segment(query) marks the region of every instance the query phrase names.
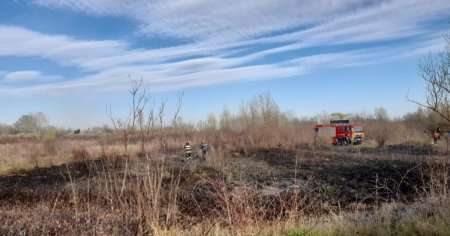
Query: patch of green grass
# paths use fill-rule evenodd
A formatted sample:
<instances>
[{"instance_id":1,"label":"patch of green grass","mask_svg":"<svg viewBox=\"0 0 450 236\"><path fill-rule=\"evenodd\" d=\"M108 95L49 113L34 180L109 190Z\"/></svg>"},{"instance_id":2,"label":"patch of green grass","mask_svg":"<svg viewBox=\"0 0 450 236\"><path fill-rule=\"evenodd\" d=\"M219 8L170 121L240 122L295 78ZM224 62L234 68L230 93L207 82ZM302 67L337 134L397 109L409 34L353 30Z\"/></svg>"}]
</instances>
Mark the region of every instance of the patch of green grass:
<instances>
[{"instance_id":1,"label":"patch of green grass","mask_svg":"<svg viewBox=\"0 0 450 236\"><path fill-rule=\"evenodd\" d=\"M31 170L35 168L33 165L29 164L10 163L5 164L1 165L0 170L0 176L8 175L12 174L25 172Z\"/></svg>"},{"instance_id":2,"label":"patch of green grass","mask_svg":"<svg viewBox=\"0 0 450 236\"><path fill-rule=\"evenodd\" d=\"M314 227L310 228L304 227L294 227L286 229L285 229L273 232L274 231L264 231L264 230L256 234L256 235L261 236L270 236L274 235L281 236L301 236L305 235L310 236L322 236L337 235L341 235L336 230L329 228L324 228Z\"/></svg>"},{"instance_id":3,"label":"patch of green grass","mask_svg":"<svg viewBox=\"0 0 450 236\"><path fill-rule=\"evenodd\" d=\"M5 162L1 164L0 165L0 176L15 174L28 172L36 168L36 167L33 163L29 162L16 162L13 161L9 162ZM58 158L54 158L50 160L39 163L39 167L47 167L56 166L64 164L73 162L73 159L69 157L60 157Z\"/></svg>"},{"instance_id":4,"label":"patch of green grass","mask_svg":"<svg viewBox=\"0 0 450 236\"><path fill-rule=\"evenodd\" d=\"M441 215L427 218L421 217L417 217L407 218L397 221L393 221L388 224L379 224L356 226L349 226L338 228L335 235L438 235L446 236L444 235L450 235L450 214L446 215L447 216Z\"/></svg>"},{"instance_id":5,"label":"patch of green grass","mask_svg":"<svg viewBox=\"0 0 450 236\"><path fill-rule=\"evenodd\" d=\"M363 149L371 149L379 147L377 146L379 145L375 142L367 141L368 142L363 142L363 143L356 146L353 147L355 147Z\"/></svg>"},{"instance_id":6,"label":"patch of green grass","mask_svg":"<svg viewBox=\"0 0 450 236\"><path fill-rule=\"evenodd\" d=\"M363 225L357 226L352 225L338 226L332 226L328 229L315 228L311 229L297 228L286 229L275 233L262 233L257 235L265 236L267 235L292 236L324 236L333 235L337 236L346 235L365 235L369 236L386 235L412 235L423 236L427 235L446 236L450 235L450 218L439 218L421 219L417 218L413 219L403 220L384 225L384 224Z\"/></svg>"},{"instance_id":7,"label":"patch of green grass","mask_svg":"<svg viewBox=\"0 0 450 236\"><path fill-rule=\"evenodd\" d=\"M335 231L334 233L333 230L319 229L314 229L316 228L311 229L297 228L294 228L290 229L281 231L278 235L281 236L301 236L305 235L312 236L320 236L337 235Z\"/></svg>"}]
</instances>

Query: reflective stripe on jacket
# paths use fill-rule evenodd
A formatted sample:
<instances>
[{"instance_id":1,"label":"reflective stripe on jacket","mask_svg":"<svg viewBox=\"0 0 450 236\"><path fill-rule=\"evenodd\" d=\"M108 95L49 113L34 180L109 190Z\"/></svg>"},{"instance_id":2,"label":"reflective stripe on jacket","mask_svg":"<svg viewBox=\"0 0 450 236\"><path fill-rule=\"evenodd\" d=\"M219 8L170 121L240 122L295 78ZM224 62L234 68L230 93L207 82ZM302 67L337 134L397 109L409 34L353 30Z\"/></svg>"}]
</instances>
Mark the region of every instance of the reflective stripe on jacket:
<instances>
[{"instance_id":1,"label":"reflective stripe on jacket","mask_svg":"<svg viewBox=\"0 0 450 236\"><path fill-rule=\"evenodd\" d=\"M192 146L190 145L186 145L185 144L184 149L186 153L191 153L192 151Z\"/></svg>"},{"instance_id":2,"label":"reflective stripe on jacket","mask_svg":"<svg viewBox=\"0 0 450 236\"><path fill-rule=\"evenodd\" d=\"M200 147L202 150L207 150L208 148L208 144L206 143L202 143L201 142Z\"/></svg>"}]
</instances>

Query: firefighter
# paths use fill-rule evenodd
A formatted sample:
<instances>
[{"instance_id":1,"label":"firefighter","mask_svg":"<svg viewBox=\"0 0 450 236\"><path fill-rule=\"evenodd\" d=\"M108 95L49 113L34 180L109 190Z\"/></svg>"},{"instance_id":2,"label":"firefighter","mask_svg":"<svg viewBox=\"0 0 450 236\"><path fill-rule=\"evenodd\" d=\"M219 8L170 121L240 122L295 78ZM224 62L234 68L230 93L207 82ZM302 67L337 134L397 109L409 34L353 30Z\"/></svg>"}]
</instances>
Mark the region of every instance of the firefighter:
<instances>
[{"instance_id":1,"label":"firefighter","mask_svg":"<svg viewBox=\"0 0 450 236\"><path fill-rule=\"evenodd\" d=\"M202 156L204 159L207 153L208 148L208 144L207 142L203 140L200 145L200 148L202 152Z\"/></svg>"},{"instance_id":2,"label":"firefighter","mask_svg":"<svg viewBox=\"0 0 450 236\"><path fill-rule=\"evenodd\" d=\"M433 134L434 145L435 143L436 145L439 138L440 140L440 133L437 131L436 130Z\"/></svg>"},{"instance_id":3,"label":"firefighter","mask_svg":"<svg viewBox=\"0 0 450 236\"><path fill-rule=\"evenodd\" d=\"M186 142L185 146L184 144L185 157L188 161L189 160L193 157L191 156L192 154L192 146L188 143L190 142Z\"/></svg>"}]
</instances>

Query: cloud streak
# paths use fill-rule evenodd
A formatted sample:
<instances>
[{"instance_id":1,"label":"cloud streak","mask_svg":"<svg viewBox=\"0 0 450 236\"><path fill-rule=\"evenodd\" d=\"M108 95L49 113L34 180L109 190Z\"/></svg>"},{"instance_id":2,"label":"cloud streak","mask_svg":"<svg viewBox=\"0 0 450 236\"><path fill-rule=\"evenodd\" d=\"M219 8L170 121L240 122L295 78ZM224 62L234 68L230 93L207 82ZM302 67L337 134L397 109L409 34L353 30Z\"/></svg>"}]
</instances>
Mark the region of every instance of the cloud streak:
<instances>
[{"instance_id":1,"label":"cloud streak","mask_svg":"<svg viewBox=\"0 0 450 236\"><path fill-rule=\"evenodd\" d=\"M26 71L18 71L7 73L4 75L5 81L13 83L18 82L30 81L37 80L45 81L58 79L62 77L58 76L45 76L41 74L41 72L33 70L28 70Z\"/></svg>"},{"instance_id":2,"label":"cloud streak","mask_svg":"<svg viewBox=\"0 0 450 236\"><path fill-rule=\"evenodd\" d=\"M96 15L107 15L124 16L135 19L141 23L140 31L145 34L194 40L195 42L208 41L214 43L233 42L245 39L259 38L265 35L300 28L296 33L289 33L278 38L278 40L298 40L299 36L309 33L317 34L338 29L346 29L353 26L368 25L377 22L385 27L378 27L377 30L387 31L396 26L390 24L412 25L418 22L448 14L450 3L445 0L428 1L424 0L363 1L357 0L344 0L340 1L322 0L312 1L300 0L280 0L276 1L268 0L251 1L233 0L197 0L185 1L177 0L173 1L157 0L153 1L139 0L130 2L125 0L35 0L34 3L43 6L54 8L68 9ZM368 30L373 29L367 26Z\"/></svg>"},{"instance_id":3,"label":"cloud streak","mask_svg":"<svg viewBox=\"0 0 450 236\"><path fill-rule=\"evenodd\" d=\"M322 0L312 2L303 0L302 1L284 0L273 1L269 0L249 1L233 0L217 1L198 0L184 1L179 0L171 1L158 0L154 1L139 0L130 2L125 0L88 0L84 1L70 0L37 0L33 3L47 7L69 9L102 16L107 15L124 16L135 19L141 22L140 31L147 34L154 34L166 37L184 38L199 41L206 39L216 39L220 38L226 41L242 39L293 28L302 25L315 24L323 20L323 16L337 15L346 13L351 9L357 8L370 3L372 1L343 0L338 3L334 1Z\"/></svg>"},{"instance_id":4,"label":"cloud streak","mask_svg":"<svg viewBox=\"0 0 450 236\"><path fill-rule=\"evenodd\" d=\"M116 55L123 53L126 48L125 42L107 40L103 41L96 41L76 40L66 36L54 35L48 35L15 26L4 25L0 25L0 33L3 37L0 37L0 44L3 45L0 49L0 56L33 57L40 57L56 61L62 62L62 64L75 65L79 65L80 61L99 57Z\"/></svg>"}]
</instances>

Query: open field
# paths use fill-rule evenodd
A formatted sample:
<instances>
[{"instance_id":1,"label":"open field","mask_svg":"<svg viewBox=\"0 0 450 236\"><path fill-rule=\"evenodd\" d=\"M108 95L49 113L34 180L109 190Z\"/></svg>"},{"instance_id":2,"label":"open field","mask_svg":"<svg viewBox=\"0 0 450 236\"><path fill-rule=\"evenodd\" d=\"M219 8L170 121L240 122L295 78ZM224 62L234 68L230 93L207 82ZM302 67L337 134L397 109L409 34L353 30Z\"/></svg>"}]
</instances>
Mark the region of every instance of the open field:
<instances>
[{"instance_id":1,"label":"open field","mask_svg":"<svg viewBox=\"0 0 450 236\"><path fill-rule=\"evenodd\" d=\"M302 235L306 233L313 235L340 235L421 234L446 235L450 230L449 188L450 166L449 156L436 146L414 144L394 145L381 148L367 146L342 147L316 146L309 144L273 147L229 148L237 146L214 138L213 147L206 159L198 158L186 161L177 145L178 141L170 139L162 146L156 141L147 143L148 149L145 153L140 152L139 142L132 142L126 155L120 145L120 140L112 137L82 137L72 136L49 141L11 140L2 144L3 155L14 155L15 159L1 158L3 173L0 177L0 235L44 234L69 235L87 234L96 235L265 235ZM28 168L13 168L28 163Z\"/></svg>"}]
</instances>

